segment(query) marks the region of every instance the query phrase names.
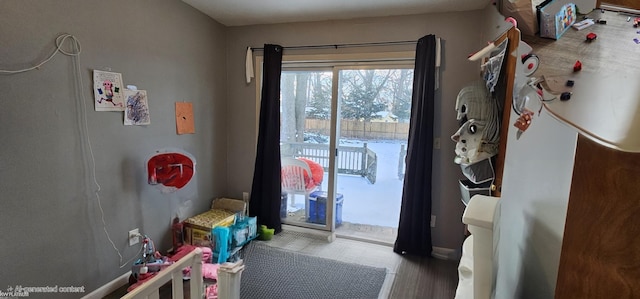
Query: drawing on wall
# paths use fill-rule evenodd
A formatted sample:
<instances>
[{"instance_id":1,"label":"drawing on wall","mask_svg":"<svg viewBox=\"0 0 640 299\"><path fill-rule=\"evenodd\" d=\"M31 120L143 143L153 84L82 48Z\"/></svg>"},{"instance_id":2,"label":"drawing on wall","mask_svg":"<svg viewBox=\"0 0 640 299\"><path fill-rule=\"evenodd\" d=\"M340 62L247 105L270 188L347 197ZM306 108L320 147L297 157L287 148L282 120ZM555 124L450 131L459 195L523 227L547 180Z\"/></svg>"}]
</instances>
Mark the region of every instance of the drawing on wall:
<instances>
[{"instance_id":1,"label":"drawing on wall","mask_svg":"<svg viewBox=\"0 0 640 299\"><path fill-rule=\"evenodd\" d=\"M131 90L125 89L124 94L126 102L126 106L124 120L124 125L150 125L150 119L148 101L147 94L145 90Z\"/></svg>"},{"instance_id":2,"label":"drawing on wall","mask_svg":"<svg viewBox=\"0 0 640 299\"><path fill-rule=\"evenodd\" d=\"M94 82L95 111L124 111L124 101L122 77L121 73L117 73L95 70L93 71Z\"/></svg>"},{"instance_id":3,"label":"drawing on wall","mask_svg":"<svg viewBox=\"0 0 640 299\"><path fill-rule=\"evenodd\" d=\"M178 135L183 134L194 134L195 132L194 120L193 109L193 104L189 102L176 102L176 132Z\"/></svg>"}]
</instances>

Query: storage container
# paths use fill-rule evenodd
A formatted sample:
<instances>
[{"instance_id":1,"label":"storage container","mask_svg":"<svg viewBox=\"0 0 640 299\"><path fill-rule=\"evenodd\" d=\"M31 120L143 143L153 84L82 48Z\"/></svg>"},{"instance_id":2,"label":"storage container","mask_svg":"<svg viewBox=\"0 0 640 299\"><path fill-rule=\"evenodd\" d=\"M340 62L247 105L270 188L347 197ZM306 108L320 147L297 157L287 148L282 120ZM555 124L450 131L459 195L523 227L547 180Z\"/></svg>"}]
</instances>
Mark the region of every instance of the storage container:
<instances>
[{"instance_id":1,"label":"storage container","mask_svg":"<svg viewBox=\"0 0 640 299\"><path fill-rule=\"evenodd\" d=\"M472 164L460 164L462 172L472 183L476 184L480 184L494 180L494 171L492 163L492 158L488 158Z\"/></svg>"},{"instance_id":2,"label":"storage container","mask_svg":"<svg viewBox=\"0 0 640 299\"><path fill-rule=\"evenodd\" d=\"M575 22L577 17L575 4L564 1L548 0L537 6L537 13L540 29L540 36L543 37L555 39L559 39Z\"/></svg>"},{"instance_id":3,"label":"storage container","mask_svg":"<svg viewBox=\"0 0 640 299\"><path fill-rule=\"evenodd\" d=\"M326 205L328 200L328 196L327 192L321 191L313 191L309 196L310 201L309 206L309 217L308 222L319 224L326 224ZM335 202L336 206L335 213L335 221L336 227L342 223L342 207L344 199L342 194L337 193Z\"/></svg>"},{"instance_id":4,"label":"storage container","mask_svg":"<svg viewBox=\"0 0 640 299\"><path fill-rule=\"evenodd\" d=\"M461 199L465 206L469 203L469 201L474 195L478 194L490 196L491 190L490 191L492 182L491 181L480 184L475 184L469 180L460 180L459 182L461 194Z\"/></svg>"},{"instance_id":5,"label":"storage container","mask_svg":"<svg viewBox=\"0 0 640 299\"><path fill-rule=\"evenodd\" d=\"M184 228L184 235L185 243L197 246L202 246L214 248L215 246L215 239L212 230L218 226L228 226L233 224L235 220L235 213L230 211L218 209L214 209L186 219L183 224Z\"/></svg>"},{"instance_id":6,"label":"storage container","mask_svg":"<svg viewBox=\"0 0 640 299\"><path fill-rule=\"evenodd\" d=\"M233 247L238 247L243 246L250 241L257 237L257 217L236 216L236 223L230 227L231 232L232 236L232 243Z\"/></svg>"}]
</instances>

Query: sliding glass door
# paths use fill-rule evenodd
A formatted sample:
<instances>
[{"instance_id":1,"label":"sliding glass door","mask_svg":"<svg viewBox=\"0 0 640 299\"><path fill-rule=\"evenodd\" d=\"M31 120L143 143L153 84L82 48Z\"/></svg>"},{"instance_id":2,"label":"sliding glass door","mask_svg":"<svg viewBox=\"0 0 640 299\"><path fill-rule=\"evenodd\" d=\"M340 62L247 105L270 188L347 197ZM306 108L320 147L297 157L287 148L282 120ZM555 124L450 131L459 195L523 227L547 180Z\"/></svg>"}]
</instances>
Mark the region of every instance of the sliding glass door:
<instances>
[{"instance_id":1,"label":"sliding glass door","mask_svg":"<svg viewBox=\"0 0 640 299\"><path fill-rule=\"evenodd\" d=\"M283 64L281 83L281 140L283 197L280 214L284 223L339 232L357 238L368 238L374 235L384 234L388 240L394 239L399 217L404 169L404 159L409 123L413 69L412 60L392 63L324 63L320 66L305 64Z\"/></svg>"}]
</instances>

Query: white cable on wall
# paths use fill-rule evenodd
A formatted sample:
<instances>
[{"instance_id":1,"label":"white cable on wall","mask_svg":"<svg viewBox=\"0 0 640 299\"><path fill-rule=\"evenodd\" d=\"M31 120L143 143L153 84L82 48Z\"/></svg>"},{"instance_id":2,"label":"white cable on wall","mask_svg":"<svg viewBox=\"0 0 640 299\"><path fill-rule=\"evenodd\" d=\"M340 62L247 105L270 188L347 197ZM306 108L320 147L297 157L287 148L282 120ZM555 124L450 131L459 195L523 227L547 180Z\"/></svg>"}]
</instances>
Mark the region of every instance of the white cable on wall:
<instances>
[{"instance_id":1,"label":"white cable on wall","mask_svg":"<svg viewBox=\"0 0 640 299\"><path fill-rule=\"evenodd\" d=\"M32 67L18 70L0 70L0 73L9 74L14 74L19 73L26 72L37 69L48 62L59 52L71 57L79 56L81 52L81 47L79 42L73 35L67 34L62 34L56 38L56 48L54 52L47 58L43 61ZM74 42L72 45L76 46L76 53L67 52L62 49L62 46L69 37Z\"/></svg>"},{"instance_id":2,"label":"white cable on wall","mask_svg":"<svg viewBox=\"0 0 640 299\"><path fill-rule=\"evenodd\" d=\"M96 169L96 163L91 141L88 125L85 94L82 80L80 63L79 59L81 51L81 45L79 41L75 36L66 33L56 37L56 49L49 57L32 67L18 70L4 70L0 69L0 74L16 74L35 70L46 64L59 52L65 55L72 57L75 67L74 77L79 87L78 93L83 107L83 117L84 129L91 159L91 171L93 181L97 189L94 191L100 212L104 233L119 257L119 268L122 268L138 256L143 247L142 243L138 252L129 260L122 264L123 256L111 238L107 229L107 225L105 219L105 214L101 204L101 200L99 194L101 187L97 180ZM72 52L67 52L61 48L68 39L71 42Z\"/></svg>"}]
</instances>

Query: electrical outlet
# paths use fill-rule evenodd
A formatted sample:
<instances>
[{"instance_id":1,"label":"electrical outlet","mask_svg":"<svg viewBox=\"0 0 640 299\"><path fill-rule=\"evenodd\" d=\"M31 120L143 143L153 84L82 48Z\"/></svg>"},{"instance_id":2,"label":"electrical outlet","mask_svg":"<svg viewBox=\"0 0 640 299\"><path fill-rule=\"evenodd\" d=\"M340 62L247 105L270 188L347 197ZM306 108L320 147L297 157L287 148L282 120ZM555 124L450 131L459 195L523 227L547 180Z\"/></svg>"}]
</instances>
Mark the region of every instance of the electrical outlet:
<instances>
[{"instance_id":1,"label":"electrical outlet","mask_svg":"<svg viewBox=\"0 0 640 299\"><path fill-rule=\"evenodd\" d=\"M132 246L139 243L139 230L137 227L136 229L130 230L128 233L129 246Z\"/></svg>"},{"instance_id":2,"label":"electrical outlet","mask_svg":"<svg viewBox=\"0 0 640 299\"><path fill-rule=\"evenodd\" d=\"M435 215L431 215L431 217L430 226L433 228L437 227L436 226L436 217Z\"/></svg>"},{"instance_id":3,"label":"electrical outlet","mask_svg":"<svg viewBox=\"0 0 640 299\"><path fill-rule=\"evenodd\" d=\"M249 192L243 192L242 195L243 195L243 199L245 202L249 200Z\"/></svg>"}]
</instances>

